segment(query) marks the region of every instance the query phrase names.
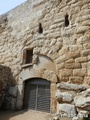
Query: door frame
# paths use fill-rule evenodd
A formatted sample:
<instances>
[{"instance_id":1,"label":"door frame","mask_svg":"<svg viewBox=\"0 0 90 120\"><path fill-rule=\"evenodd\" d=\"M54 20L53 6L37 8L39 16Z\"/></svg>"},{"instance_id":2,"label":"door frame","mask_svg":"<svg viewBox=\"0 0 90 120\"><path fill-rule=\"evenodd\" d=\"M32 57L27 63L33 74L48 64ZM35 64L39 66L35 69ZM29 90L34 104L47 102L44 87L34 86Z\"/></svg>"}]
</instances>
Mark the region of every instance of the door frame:
<instances>
[{"instance_id":1,"label":"door frame","mask_svg":"<svg viewBox=\"0 0 90 120\"><path fill-rule=\"evenodd\" d=\"M46 80L51 82L50 88L51 94L51 102L50 103L51 113L55 113L56 112L57 102L55 98L56 87L57 89L56 85L58 81L58 77L56 73L52 71L46 70L41 71L43 70L36 70L32 68L33 69L27 68L21 72L19 76L19 82L18 80L17 91L18 89L17 93L16 108L18 110L24 109L23 108L23 103L24 93L25 81L29 80L27 79L35 78L39 78L46 79Z\"/></svg>"},{"instance_id":2,"label":"door frame","mask_svg":"<svg viewBox=\"0 0 90 120\"><path fill-rule=\"evenodd\" d=\"M48 107L45 109L44 110L42 109L39 111L44 111L48 112L52 111L50 109L50 102L49 101L52 101L50 100L51 98L50 99L51 95L50 86L51 82L46 80L47 79L37 78L34 78L30 79L25 82L25 85L24 92L25 90L24 95L24 106L22 107L26 108L24 107L29 108L30 107L28 102L31 100L30 99L30 89L31 91L30 87L33 87L31 86L36 87L32 89L35 90L35 96L34 100L35 98L35 103L34 108L32 108L30 109L39 110L38 106L39 104L38 105L38 100L40 100L38 97L38 96L39 91L37 91L41 89L39 88L43 86L43 89L47 87L49 87L49 91L47 92L49 92L49 96L47 97L46 95L45 98L49 100L48 101L49 103L48 102L49 107L48 109ZM27 95L27 94L29 90L29 95ZM28 101L26 100L28 99Z\"/></svg>"}]
</instances>

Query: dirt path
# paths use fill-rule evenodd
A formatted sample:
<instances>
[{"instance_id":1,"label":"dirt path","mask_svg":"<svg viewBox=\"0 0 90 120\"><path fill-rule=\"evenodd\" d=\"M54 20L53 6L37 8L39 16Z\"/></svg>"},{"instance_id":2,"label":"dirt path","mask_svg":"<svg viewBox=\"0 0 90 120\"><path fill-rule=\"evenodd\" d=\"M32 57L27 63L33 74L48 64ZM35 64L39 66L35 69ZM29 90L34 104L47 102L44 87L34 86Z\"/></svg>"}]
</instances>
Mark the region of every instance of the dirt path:
<instances>
[{"instance_id":1,"label":"dirt path","mask_svg":"<svg viewBox=\"0 0 90 120\"><path fill-rule=\"evenodd\" d=\"M41 112L37 111L29 110L27 111L20 111L16 112L12 111L1 111L0 114L0 120L52 120L50 118L50 114L48 113Z\"/></svg>"},{"instance_id":2,"label":"dirt path","mask_svg":"<svg viewBox=\"0 0 90 120\"><path fill-rule=\"evenodd\" d=\"M53 120L53 116L55 116L49 113L42 112L30 110L27 111L23 110L21 111L0 111L0 120ZM60 118L60 120L71 120L73 119L67 118Z\"/></svg>"}]
</instances>

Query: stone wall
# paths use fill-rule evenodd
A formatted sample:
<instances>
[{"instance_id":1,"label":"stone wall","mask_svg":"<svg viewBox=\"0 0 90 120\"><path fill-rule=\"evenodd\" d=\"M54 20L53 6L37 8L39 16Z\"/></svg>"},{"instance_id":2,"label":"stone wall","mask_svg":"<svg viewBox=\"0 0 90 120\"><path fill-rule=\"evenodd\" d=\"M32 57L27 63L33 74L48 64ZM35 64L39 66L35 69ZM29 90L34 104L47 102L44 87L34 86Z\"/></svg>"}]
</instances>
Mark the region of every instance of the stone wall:
<instances>
[{"instance_id":1,"label":"stone wall","mask_svg":"<svg viewBox=\"0 0 90 120\"><path fill-rule=\"evenodd\" d=\"M14 78L10 68L9 67L0 65L0 109L12 109L13 105L12 107L12 102L11 102L13 98L13 100L14 102L16 98L15 94L12 94L10 89L12 88L12 85L15 89L16 82Z\"/></svg>"},{"instance_id":2,"label":"stone wall","mask_svg":"<svg viewBox=\"0 0 90 120\"><path fill-rule=\"evenodd\" d=\"M75 84L83 84L87 86L88 88L90 85L90 33L90 0L78 0L80 1L74 0L48 0L50 1L42 0L28 0L28 1L7 13L4 17L0 15L0 23L1 27L0 34L0 64L9 66L11 68L14 77L18 84L18 81L19 75L23 68L22 69L23 61L23 49L26 47L33 48L33 54L42 54L49 57L55 63L57 70L56 74L57 74L59 82L67 82ZM39 26L41 22L43 33L39 33Z\"/></svg>"}]
</instances>

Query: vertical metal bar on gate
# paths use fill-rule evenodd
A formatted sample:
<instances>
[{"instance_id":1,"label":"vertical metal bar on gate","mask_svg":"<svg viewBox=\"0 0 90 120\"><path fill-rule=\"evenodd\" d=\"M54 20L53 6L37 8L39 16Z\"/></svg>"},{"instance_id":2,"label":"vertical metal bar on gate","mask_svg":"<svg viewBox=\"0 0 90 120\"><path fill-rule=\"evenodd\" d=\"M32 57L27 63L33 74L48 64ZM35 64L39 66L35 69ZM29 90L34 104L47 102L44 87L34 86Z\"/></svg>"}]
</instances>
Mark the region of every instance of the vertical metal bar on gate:
<instances>
[{"instance_id":1,"label":"vertical metal bar on gate","mask_svg":"<svg viewBox=\"0 0 90 120\"><path fill-rule=\"evenodd\" d=\"M37 83L36 90L36 99L35 110L37 110L37 106L38 94L38 85Z\"/></svg>"}]
</instances>

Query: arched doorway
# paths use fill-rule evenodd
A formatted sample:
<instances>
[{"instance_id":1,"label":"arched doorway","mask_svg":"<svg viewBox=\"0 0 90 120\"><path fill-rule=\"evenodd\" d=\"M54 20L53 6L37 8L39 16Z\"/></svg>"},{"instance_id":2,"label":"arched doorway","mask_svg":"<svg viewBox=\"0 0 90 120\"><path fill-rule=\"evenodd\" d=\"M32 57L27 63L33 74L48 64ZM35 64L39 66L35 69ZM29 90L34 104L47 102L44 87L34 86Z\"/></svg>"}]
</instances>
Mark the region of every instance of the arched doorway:
<instances>
[{"instance_id":1,"label":"arched doorway","mask_svg":"<svg viewBox=\"0 0 90 120\"><path fill-rule=\"evenodd\" d=\"M33 110L37 110L46 112L50 112L50 100L51 102L50 98L51 94L50 96L50 81L45 80L47 79L38 78L34 78L27 80L25 83L24 98L24 104L23 104L25 109L26 108Z\"/></svg>"},{"instance_id":2,"label":"arched doorway","mask_svg":"<svg viewBox=\"0 0 90 120\"><path fill-rule=\"evenodd\" d=\"M56 84L58 81L58 76L56 66L55 64L51 59L44 55L38 55L37 58L38 56L38 61L36 63L28 64L24 66L22 66L22 70L20 74L19 73L19 78L17 88L18 92L17 90L17 95L16 108L17 110L21 110L23 107L24 106L25 106L28 108L28 106L29 105L25 105L25 102L23 101L26 101L27 104L28 104L28 103L25 99L25 93L30 96L29 94L31 93L29 92L30 93L24 91L27 91L23 89L25 88L26 89L25 85L26 87L26 83L27 84L30 82L27 81L32 81L37 79L35 78L41 78L38 80L42 80L43 82L42 86L43 85L47 83L43 81L47 81L50 85L50 108L49 108L51 113L55 113L56 111L56 103L57 105L55 97L56 88ZM44 102L44 100L40 99L42 100L42 105ZM31 86L34 84L30 83L30 84ZM41 110L41 108L40 107L40 110L43 111L45 110ZM46 100L46 96L44 99ZM31 88L30 86L29 90ZM29 99L30 98L26 99L29 100ZM35 107L34 108L35 110Z\"/></svg>"}]
</instances>

